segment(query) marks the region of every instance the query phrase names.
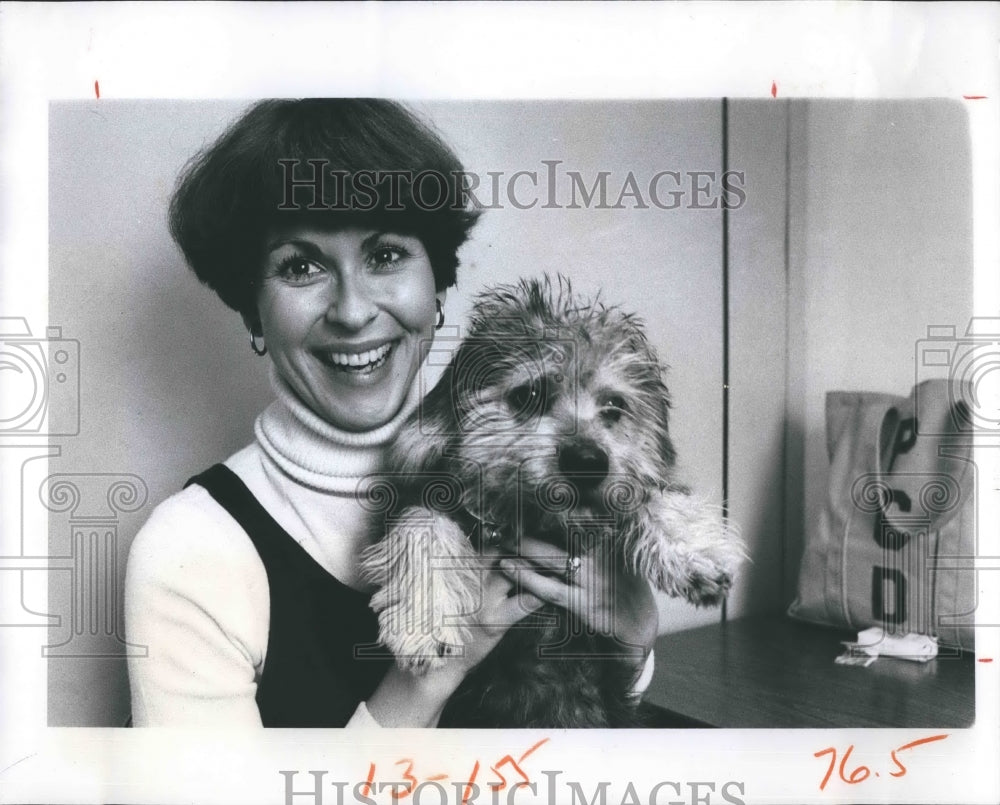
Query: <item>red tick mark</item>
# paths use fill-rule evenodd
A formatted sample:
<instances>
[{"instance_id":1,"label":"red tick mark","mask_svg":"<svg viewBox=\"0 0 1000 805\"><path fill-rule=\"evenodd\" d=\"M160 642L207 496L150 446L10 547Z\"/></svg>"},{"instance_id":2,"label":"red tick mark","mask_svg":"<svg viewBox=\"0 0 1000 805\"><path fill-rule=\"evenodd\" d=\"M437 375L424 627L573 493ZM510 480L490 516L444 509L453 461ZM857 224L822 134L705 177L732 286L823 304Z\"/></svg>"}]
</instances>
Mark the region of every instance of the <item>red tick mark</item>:
<instances>
[{"instance_id":1,"label":"red tick mark","mask_svg":"<svg viewBox=\"0 0 1000 805\"><path fill-rule=\"evenodd\" d=\"M993 662L993 658L979 658L978 661L982 663L989 663Z\"/></svg>"},{"instance_id":2,"label":"red tick mark","mask_svg":"<svg viewBox=\"0 0 1000 805\"><path fill-rule=\"evenodd\" d=\"M100 94L99 83L96 79L94 85L94 89L97 100L98 99L100 98Z\"/></svg>"},{"instance_id":3,"label":"red tick mark","mask_svg":"<svg viewBox=\"0 0 1000 805\"><path fill-rule=\"evenodd\" d=\"M962 95L963 99L970 100L978 100L988 98L984 95Z\"/></svg>"},{"instance_id":4,"label":"red tick mark","mask_svg":"<svg viewBox=\"0 0 1000 805\"><path fill-rule=\"evenodd\" d=\"M771 90L771 94L773 98L776 98L777 93L777 89L776 82L772 81Z\"/></svg>"}]
</instances>

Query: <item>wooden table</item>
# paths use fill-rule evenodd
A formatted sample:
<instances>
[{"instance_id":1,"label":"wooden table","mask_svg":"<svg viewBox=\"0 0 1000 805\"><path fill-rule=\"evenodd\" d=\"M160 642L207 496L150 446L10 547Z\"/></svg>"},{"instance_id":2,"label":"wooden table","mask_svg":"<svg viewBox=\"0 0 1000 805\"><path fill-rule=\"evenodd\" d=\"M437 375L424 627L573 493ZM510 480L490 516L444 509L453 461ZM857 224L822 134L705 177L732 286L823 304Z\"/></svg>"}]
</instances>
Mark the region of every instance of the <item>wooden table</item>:
<instances>
[{"instance_id":1,"label":"wooden table","mask_svg":"<svg viewBox=\"0 0 1000 805\"><path fill-rule=\"evenodd\" d=\"M839 641L857 639L854 633L799 623L782 616L746 619L665 635L656 642L656 673L644 699L699 725L730 728L777 727L888 727L947 728L971 726L975 718L975 658L971 654L942 656L926 663L881 657L869 667L837 665L833 659L844 651Z\"/></svg>"}]
</instances>

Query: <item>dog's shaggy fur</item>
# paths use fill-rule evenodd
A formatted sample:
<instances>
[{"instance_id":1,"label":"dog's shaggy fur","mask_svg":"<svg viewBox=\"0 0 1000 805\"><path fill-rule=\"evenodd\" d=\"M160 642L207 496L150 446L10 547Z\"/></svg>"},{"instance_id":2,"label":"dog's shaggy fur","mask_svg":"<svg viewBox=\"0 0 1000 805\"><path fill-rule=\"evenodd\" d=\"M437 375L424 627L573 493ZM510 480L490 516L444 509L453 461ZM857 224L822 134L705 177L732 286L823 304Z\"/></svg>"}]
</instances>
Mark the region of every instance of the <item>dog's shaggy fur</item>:
<instances>
[{"instance_id":1,"label":"dog's shaggy fur","mask_svg":"<svg viewBox=\"0 0 1000 805\"><path fill-rule=\"evenodd\" d=\"M477 608L485 562L481 548L499 533L504 554L516 553L519 534L544 539L577 555L587 551L643 576L659 589L702 606L720 602L744 553L735 533L723 523L717 509L699 503L674 478L675 455L668 428L669 399L661 365L635 316L573 295L566 280L545 279L494 288L478 297L468 334L444 374L400 434L390 459L393 475L388 535L365 554L364 571L377 588L371 605L379 615L380 638L403 668L427 669L461 650L469 636L462 619ZM442 715L441 725L495 727L570 727L635 725L634 683L642 652L590 627L565 611L549 605L509 630L491 654L465 680Z\"/></svg>"}]
</instances>

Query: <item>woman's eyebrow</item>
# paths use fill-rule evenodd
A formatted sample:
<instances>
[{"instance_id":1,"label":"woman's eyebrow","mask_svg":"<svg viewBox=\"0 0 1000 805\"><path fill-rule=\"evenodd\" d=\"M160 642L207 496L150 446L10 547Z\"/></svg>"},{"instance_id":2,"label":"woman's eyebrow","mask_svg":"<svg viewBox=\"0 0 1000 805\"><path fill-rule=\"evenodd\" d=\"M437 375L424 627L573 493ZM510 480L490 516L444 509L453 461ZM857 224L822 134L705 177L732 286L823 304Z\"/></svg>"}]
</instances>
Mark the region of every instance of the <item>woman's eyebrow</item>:
<instances>
[{"instance_id":1,"label":"woman's eyebrow","mask_svg":"<svg viewBox=\"0 0 1000 805\"><path fill-rule=\"evenodd\" d=\"M362 250L368 250L377 244L377 242L387 235L392 234L382 230L376 230L362 240L361 244Z\"/></svg>"},{"instance_id":2,"label":"woman's eyebrow","mask_svg":"<svg viewBox=\"0 0 1000 805\"><path fill-rule=\"evenodd\" d=\"M311 240L291 237L279 237L267 242L266 247L267 252L270 253L284 246L289 245L294 246L310 257L317 257L322 255L322 249Z\"/></svg>"},{"instance_id":3,"label":"woman's eyebrow","mask_svg":"<svg viewBox=\"0 0 1000 805\"><path fill-rule=\"evenodd\" d=\"M378 230L373 232L362 240L361 246L364 251L377 245L378 241L384 238L396 239L401 241L400 245L413 249L420 247L425 248L419 236L415 234L395 229L388 228Z\"/></svg>"}]
</instances>

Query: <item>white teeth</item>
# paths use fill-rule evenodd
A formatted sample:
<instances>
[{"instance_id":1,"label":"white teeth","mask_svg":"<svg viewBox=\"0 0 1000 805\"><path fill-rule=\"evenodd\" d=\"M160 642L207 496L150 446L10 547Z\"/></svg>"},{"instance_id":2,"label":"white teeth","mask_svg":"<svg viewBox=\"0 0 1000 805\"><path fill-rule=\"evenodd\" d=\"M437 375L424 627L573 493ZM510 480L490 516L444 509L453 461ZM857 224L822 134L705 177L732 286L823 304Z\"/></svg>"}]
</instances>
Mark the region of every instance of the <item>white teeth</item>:
<instances>
[{"instance_id":1,"label":"white teeth","mask_svg":"<svg viewBox=\"0 0 1000 805\"><path fill-rule=\"evenodd\" d=\"M367 366L376 363L385 357L391 349L391 344L387 343L375 349L360 353L332 353L330 356L331 362L337 365L354 368Z\"/></svg>"}]
</instances>

